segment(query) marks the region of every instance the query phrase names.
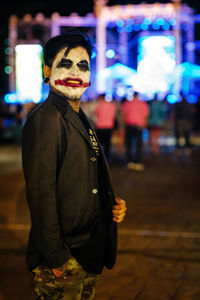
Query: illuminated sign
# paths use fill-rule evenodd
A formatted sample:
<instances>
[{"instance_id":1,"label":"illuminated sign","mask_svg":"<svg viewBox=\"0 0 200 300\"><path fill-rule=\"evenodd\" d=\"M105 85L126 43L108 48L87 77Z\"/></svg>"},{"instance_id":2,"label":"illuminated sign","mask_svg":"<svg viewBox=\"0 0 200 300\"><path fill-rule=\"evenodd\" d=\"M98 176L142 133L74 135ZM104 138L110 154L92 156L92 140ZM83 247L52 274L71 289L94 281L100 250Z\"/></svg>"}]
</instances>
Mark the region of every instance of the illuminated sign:
<instances>
[{"instance_id":1,"label":"illuminated sign","mask_svg":"<svg viewBox=\"0 0 200 300\"><path fill-rule=\"evenodd\" d=\"M175 38L172 36L166 36L156 35L154 36L144 36L139 38L138 51L138 58L137 77L135 80L134 88L139 91L143 93L152 94L160 92L167 92L170 88L173 81L173 75L176 64L175 55Z\"/></svg>"},{"instance_id":2,"label":"illuminated sign","mask_svg":"<svg viewBox=\"0 0 200 300\"><path fill-rule=\"evenodd\" d=\"M17 45L15 48L15 53L16 75L16 93L18 101L23 102L32 101L37 103L41 100L42 96L42 85L43 81L42 74L42 46L37 44L24 44L22 45Z\"/></svg>"}]
</instances>

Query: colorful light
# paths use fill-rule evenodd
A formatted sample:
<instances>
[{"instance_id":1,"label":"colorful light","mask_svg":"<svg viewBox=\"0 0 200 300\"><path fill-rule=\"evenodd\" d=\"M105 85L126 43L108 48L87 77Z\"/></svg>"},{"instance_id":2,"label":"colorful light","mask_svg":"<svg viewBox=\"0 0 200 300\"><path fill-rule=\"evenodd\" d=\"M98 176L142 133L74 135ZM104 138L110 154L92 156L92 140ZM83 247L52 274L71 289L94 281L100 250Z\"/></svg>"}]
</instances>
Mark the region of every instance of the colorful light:
<instances>
[{"instance_id":1,"label":"colorful light","mask_svg":"<svg viewBox=\"0 0 200 300\"><path fill-rule=\"evenodd\" d=\"M15 47L16 69L16 89L17 97L21 102L32 101L37 103L41 100L42 96L42 81L43 83L42 74L42 49L41 45L35 44L27 44L25 45L18 45Z\"/></svg>"},{"instance_id":2,"label":"colorful light","mask_svg":"<svg viewBox=\"0 0 200 300\"><path fill-rule=\"evenodd\" d=\"M158 36L157 35L153 36L139 37L139 46L137 75L134 80L133 87L142 93L150 93L167 92L169 89L173 81L173 76L176 64L174 56L175 48L175 41L174 37L170 36Z\"/></svg>"},{"instance_id":3,"label":"colorful light","mask_svg":"<svg viewBox=\"0 0 200 300\"><path fill-rule=\"evenodd\" d=\"M176 95L171 94L167 96L167 101L171 104L172 104L176 103L178 99Z\"/></svg>"},{"instance_id":4,"label":"colorful light","mask_svg":"<svg viewBox=\"0 0 200 300\"><path fill-rule=\"evenodd\" d=\"M106 51L106 57L110 59L114 58L115 56L115 51L112 49L110 49Z\"/></svg>"},{"instance_id":5,"label":"colorful light","mask_svg":"<svg viewBox=\"0 0 200 300\"><path fill-rule=\"evenodd\" d=\"M6 66L5 68L5 72L6 74L10 74L14 71L13 70L12 66Z\"/></svg>"}]
</instances>

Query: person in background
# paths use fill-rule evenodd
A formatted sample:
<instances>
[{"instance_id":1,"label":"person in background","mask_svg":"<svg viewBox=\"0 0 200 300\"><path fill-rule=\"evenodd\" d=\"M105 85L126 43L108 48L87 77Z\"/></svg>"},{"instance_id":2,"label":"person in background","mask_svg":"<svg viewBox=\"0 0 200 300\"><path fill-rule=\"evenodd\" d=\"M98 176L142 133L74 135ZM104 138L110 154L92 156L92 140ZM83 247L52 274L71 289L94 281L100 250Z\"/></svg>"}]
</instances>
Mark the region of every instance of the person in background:
<instances>
[{"instance_id":1,"label":"person in background","mask_svg":"<svg viewBox=\"0 0 200 300\"><path fill-rule=\"evenodd\" d=\"M189 103L188 103L183 94L184 93L180 93L181 101L175 103L172 112L172 117L174 124L174 132L176 140L176 148L175 153L179 156L183 154L183 153L187 156L191 155L191 147L190 138L193 125L194 109L193 105ZM185 138L183 142L181 142L181 138Z\"/></svg>"},{"instance_id":2,"label":"person in background","mask_svg":"<svg viewBox=\"0 0 200 300\"><path fill-rule=\"evenodd\" d=\"M117 248L117 224L123 220L126 212L126 205L124 200L114 196L111 180L107 163L102 149L92 125L80 107L81 96L89 85L90 69L90 59L92 51L92 47L87 36L78 32L70 32L63 35L56 36L48 40L44 48L44 69L45 83L50 84L50 92L48 98L30 114L23 128L22 149L23 168L26 185L26 193L31 216L31 227L27 250L27 265L33 275L34 289L36 299L73 300L90 300L94 298L97 275L101 273L104 267L111 269L115 264Z\"/></svg>"},{"instance_id":3,"label":"person in background","mask_svg":"<svg viewBox=\"0 0 200 300\"><path fill-rule=\"evenodd\" d=\"M145 168L142 162L143 140L143 130L147 124L147 119L149 115L149 107L146 102L140 100L137 92L135 92L133 100L129 101L127 99L123 105L123 109L125 128L125 140L126 152L126 156L128 163L127 165L128 169L132 169L137 171L141 171ZM134 137L136 140L136 154L134 159L132 153L132 141Z\"/></svg>"},{"instance_id":4,"label":"person in background","mask_svg":"<svg viewBox=\"0 0 200 300\"><path fill-rule=\"evenodd\" d=\"M159 151L159 140L162 128L165 120L167 109L165 103L161 101L158 101L156 95L155 96L154 100L149 102L150 112L150 114L148 120L149 138L149 142L151 149L153 155L158 155Z\"/></svg>"},{"instance_id":5,"label":"person in background","mask_svg":"<svg viewBox=\"0 0 200 300\"><path fill-rule=\"evenodd\" d=\"M95 125L98 138L104 149L105 154L108 160L110 159L110 155L111 141L112 133L114 126L116 110L116 105L112 102L108 102L105 100L105 96L106 95L102 94L98 96L98 103L95 110L96 121Z\"/></svg>"}]
</instances>

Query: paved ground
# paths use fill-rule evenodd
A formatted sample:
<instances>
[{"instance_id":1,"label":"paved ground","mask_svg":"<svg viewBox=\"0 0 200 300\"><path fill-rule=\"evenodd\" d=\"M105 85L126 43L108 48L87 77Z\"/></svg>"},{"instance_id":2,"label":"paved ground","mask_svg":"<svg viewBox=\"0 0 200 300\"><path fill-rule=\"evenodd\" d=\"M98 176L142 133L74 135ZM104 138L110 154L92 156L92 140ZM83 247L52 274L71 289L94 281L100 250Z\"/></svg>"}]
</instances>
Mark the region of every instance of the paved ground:
<instances>
[{"instance_id":1,"label":"paved ground","mask_svg":"<svg viewBox=\"0 0 200 300\"><path fill-rule=\"evenodd\" d=\"M99 280L95 300L200 300L200 195L199 191L200 181L199 171L200 167L200 151L196 149L191 157L177 158L171 153L164 153L156 159L146 155L145 160L146 167L144 171L139 173L127 170L119 161L112 164L112 172L116 193L128 201L128 212L125 222L119 226L119 247L116 267L111 271L105 270ZM21 169L20 152L20 146L0 146L0 289L0 300L34 300L31 289L31 279L25 265L24 254L29 224L29 215L25 199L24 183Z\"/></svg>"}]
</instances>

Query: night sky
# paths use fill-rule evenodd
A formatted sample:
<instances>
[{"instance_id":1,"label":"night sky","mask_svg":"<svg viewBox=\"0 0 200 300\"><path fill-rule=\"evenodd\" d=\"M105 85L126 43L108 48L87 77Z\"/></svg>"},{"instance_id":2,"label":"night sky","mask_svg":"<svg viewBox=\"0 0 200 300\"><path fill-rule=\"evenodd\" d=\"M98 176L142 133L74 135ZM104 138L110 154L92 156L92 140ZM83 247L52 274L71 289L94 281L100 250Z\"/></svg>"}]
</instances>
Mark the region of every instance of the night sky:
<instances>
[{"instance_id":1,"label":"night sky","mask_svg":"<svg viewBox=\"0 0 200 300\"><path fill-rule=\"evenodd\" d=\"M10 15L14 14L21 18L26 14L29 13L35 16L38 12L42 12L46 17L50 17L53 12L59 12L60 15L67 16L73 12L77 12L80 16L84 16L88 13L93 12L93 0L69 0L61 1L63 0L53 2L51 1L48 2L39 0L31 1L21 1L23 0L14 1L10 0L8 5L4 4L0 11L0 59L1 63L0 74L0 96L4 93L6 89L6 84L7 78L5 78L4 69L5 62L4 55L4 51L5 47L4 42L7 37L8 33L8 22ZM130 4L151 3L155 3L156 1L150 0L149 1L131 0L110 0L108 5L122 4L120 5ZM186 3L195 10L195 14L200 14L200 0L184 0L183 3ZM157 1L157 2L165 3L170 1Z\"/></svg>"}]
</instances>

